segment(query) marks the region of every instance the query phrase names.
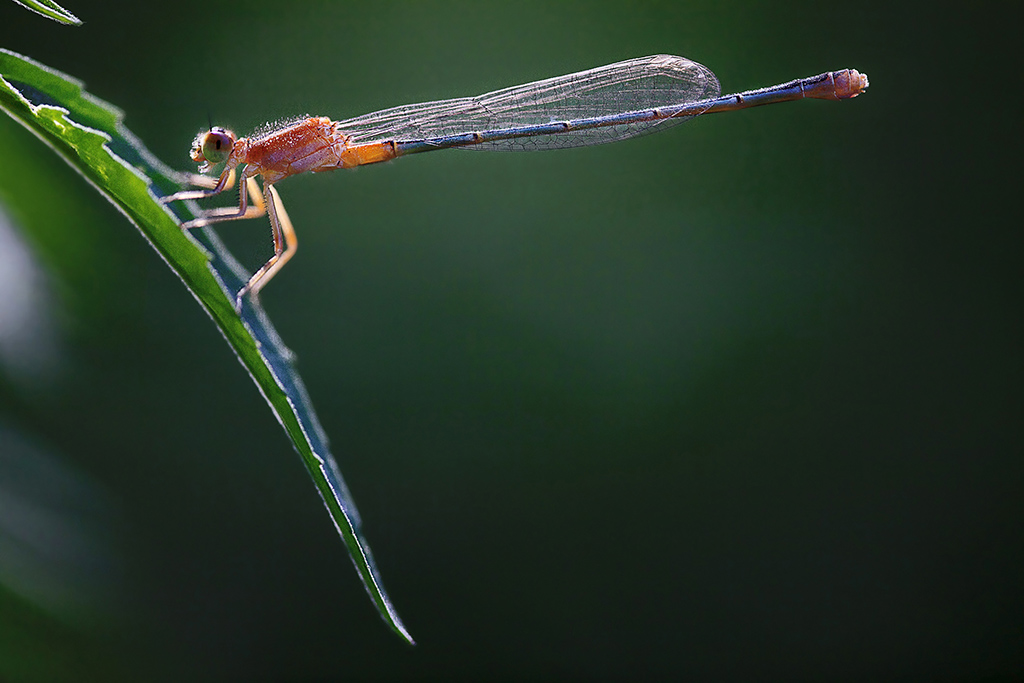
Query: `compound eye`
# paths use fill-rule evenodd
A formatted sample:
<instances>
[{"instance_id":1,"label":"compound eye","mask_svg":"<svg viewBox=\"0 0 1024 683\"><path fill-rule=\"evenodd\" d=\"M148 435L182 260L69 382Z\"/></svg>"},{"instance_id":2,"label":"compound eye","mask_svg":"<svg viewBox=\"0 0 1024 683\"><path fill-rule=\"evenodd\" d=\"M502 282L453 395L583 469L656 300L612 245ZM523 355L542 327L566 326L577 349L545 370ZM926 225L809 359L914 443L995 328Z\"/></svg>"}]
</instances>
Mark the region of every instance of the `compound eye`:
<instances>
[{"instance_id":1,"label":"compound eye","mask_svg":"<svg viewBox=\"0 0 1024 683\"><path fill-rule=\"evenodd\" d=\"M234 136L231 132L224 129L215 127L208 132L202 135L199 146L203 160L210 164L216 164L225 160L230 153L235 141Z\"/></svg>"},{"instance_id":2,"label":"compound eye","mask_svg":"<svg viewBox=\"0 0 1024 683\"><path fill-rule=\"evenodd\" d=\"M213 127L208 131L197 135L194 141L189 155L193 161L200 164L199 171L204 174L215 165L228 158L236 141L234 133L229 130L218 127Z\"/></svg>"}]
</instances>

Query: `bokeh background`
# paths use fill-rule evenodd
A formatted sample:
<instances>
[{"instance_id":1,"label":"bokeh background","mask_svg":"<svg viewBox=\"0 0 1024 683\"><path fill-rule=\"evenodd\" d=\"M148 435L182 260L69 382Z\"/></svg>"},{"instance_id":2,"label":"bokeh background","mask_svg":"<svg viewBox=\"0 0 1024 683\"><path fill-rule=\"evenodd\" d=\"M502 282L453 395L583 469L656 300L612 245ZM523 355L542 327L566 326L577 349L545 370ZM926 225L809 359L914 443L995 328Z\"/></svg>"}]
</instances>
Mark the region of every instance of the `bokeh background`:
<instances>
[{"instance_id":1,"label":"bokeh background","mask_svg":"<svg viewBox=\"0 0 1024 683\"><path fill-rule=\"evenodd\" d=\"M211 121L245 132L276 118L306 113L345 118L397 104L473 94L647 54L683 54L713 68L728 93L853 66L871 76L868 94L844 103L805 102L702 118L665 133L609 146L533 154L437 153L353 171L289 179L279 187L299 232L300 252L261 297L298 364L358 505L386 585L419 646L407 647L379 621L290 442L210 321L136 230L47 148L5 116L0 122L0 680L541 680L691 678L701 680L1019 680L1024 674L1021 232L1013 17L963 4L694 2L353 3L343 2L149 3L67 0L85 26L70 29L0 1L0 44L82 79L90 92L124 109L127 124L162 160L185 170L191 138ZM225 225L219 232L248 264L260 264L270 248L266 223Z\"/></svg>"}]
</instances>

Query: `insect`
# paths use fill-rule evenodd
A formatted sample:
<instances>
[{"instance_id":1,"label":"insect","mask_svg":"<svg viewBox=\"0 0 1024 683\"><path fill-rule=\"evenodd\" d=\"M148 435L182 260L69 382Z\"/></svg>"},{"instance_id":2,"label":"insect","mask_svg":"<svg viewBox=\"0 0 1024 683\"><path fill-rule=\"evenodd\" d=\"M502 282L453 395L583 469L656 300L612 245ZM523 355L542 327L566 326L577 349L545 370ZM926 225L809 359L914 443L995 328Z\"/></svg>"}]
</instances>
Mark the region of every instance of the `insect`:
<instances>
[{"instance_id":1,"label":"insect","mask_svg":"<svg viewBox=\"0 0 1024 683\"><path fill-rule=\"evenodd\" d=\"M298 239L274 185L290 175L355 167L421 152L452 148L504 151L565 148L611 142L662 130L697 116L807 98L841 100L858 96L869 86L867 76L855 70L834 71L765 88L721 96L718 80L708 68L684 57L657 55L620 62L577 73L516 86L477 96L401 106L342 121L321 117L303 117L270 125L250 137L238 137L230 130L216 126L196 137L190 154L203 174L224 163L215 184L209 179L207 188L180 192L165 198L164 202L212 197L232 187L237 170L240 174L238 207L213 209L181 225L186 230L221 222L269 215L275 253L236 294L235 307L240 311L244 296L257 294L295 254ZM253 179L261 175L264 188L262 196Z\"/></svg>"}]
</instances>

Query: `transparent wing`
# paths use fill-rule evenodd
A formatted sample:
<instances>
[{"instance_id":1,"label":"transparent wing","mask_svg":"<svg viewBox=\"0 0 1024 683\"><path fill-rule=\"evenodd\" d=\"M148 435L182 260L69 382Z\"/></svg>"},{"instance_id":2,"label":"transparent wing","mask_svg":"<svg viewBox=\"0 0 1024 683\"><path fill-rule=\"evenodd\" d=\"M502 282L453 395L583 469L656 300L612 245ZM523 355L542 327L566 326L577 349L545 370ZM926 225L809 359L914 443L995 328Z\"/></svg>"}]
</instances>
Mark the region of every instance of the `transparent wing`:
<instances>
[{"instance_id":1,"label":"transparent wing","mask_svg":"<svg viewBox=\"0 0 1024 683\"><path fill-rule=\"evenodd\" d=\"M560 121L587 119L711 99L720 95L719 83L713 73L702 65L682 57L655 55L621 62L581 72L508 88L478 96L395 107L339 122L338 129L352 136L352 143L423 140L467 133L520 128ZM669 120L636 122L567 132L499 140L475 145L468 148L504 151L563 148L606 143L663 129L693 117L681 117Z\"/></svg>"}]
</instances>

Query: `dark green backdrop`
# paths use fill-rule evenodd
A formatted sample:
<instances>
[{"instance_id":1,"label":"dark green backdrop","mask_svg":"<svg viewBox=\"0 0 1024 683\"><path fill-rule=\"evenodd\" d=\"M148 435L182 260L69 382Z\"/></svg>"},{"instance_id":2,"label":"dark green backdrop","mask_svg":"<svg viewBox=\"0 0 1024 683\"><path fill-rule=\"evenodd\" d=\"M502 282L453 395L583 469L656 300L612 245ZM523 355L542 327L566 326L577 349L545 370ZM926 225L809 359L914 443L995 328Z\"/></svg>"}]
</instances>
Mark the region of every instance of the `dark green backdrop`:
<instances>
[{"instance_id":1,"label":"dark green backdrop","mask_svg":"<svg viewBox=\"0 0 1024 683\"><path fill-rule=\"evenodd\" d=\"M387 587L419 646L408 648L386 629L372 607L296 454L211 322L132 226L31 135L0 116L0 200L6 220L28 245L63 229L62 248L43 255L41 322L28 347L0 346L0 674L26 680L258 680L427 679L963 680L1024 676L1021 327L1018 111L1004 92L1018 86L1010 16L888 3L560 3L125 2L66 0L86 25L69 29L0 1L0 44L84 80L90 92L126 110L126 123L162 160L184 169L192 136L210 120L246 132L266 121L306 112L344 118L397 104L471 94L657 52L682 54L713 68L728 93L851 66L871 76L868 94L844 103L804 102L700 119L665 133L610 146L534 154L437 153L347 172L290 179L279 187L300 235L299 255L263 294L263 303L293 351L360 509ZM270 248L267 226L259 221L219 230L247 263L257 265ZM26 282L7 257L4 288Z\"/></svg>"}]
</instances>

